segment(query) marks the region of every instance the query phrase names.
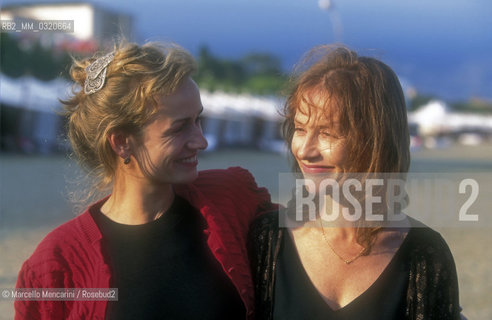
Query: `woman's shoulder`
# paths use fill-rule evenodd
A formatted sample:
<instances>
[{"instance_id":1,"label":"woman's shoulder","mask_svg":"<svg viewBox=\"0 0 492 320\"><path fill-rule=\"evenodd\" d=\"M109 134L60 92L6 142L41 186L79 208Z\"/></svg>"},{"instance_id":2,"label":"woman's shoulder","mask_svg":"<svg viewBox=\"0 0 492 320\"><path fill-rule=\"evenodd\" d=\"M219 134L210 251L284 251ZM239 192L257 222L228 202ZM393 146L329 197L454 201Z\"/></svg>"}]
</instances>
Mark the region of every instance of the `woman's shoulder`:
<instances>
[{"instance_id":1,"label":"woman's shoulder","mask_svg":"<svg viewBox=\"0 0 492 320\"><path fill-rule=\"evenodd\" d=\"M409 285L407 297L412 301L410 309L414 313L416 317L433 317L445 319L459 319L459 293L456 266L450 249L441 234L416 220L410 219L412 226L407 236L407 246L409 254L405 263L410 269Z\"/></svg>"},{"instance_id":2,"label":"woman's shoulder","mask_svg":"<svg viewBox=\"0 0 492 320\"><path fill-rule=\"evenodd\" d=\"M92 242L100 237L100 232L95 223L88 209L81 214L62 224L51 231L45 236L37 246L33 253L26 263L33 266L41 263L61 261L68 259L74 254L79 251L87 250L90 246Z\"/></svg>"},{"instance_id":3,"label":"woman's shoulder","mask_svg":"<svg viewBox=\"0 0 492 320\"><path fill-rule=\"evenodd\" d=\"M223 195L233 195L236 197L240 197L244 194L244 197L251 197L251 193L260 191L269 195L266 189L258 187L252 174L246 169L239 167L231 167L227 169L215 169L200 171L197 178L189 186L175 186L175 189L180 193L185 193L190 186L193 189L197 189L205 195L212 197Z\"/></svg>"},{"instance_id":4,"label":"woman's shoulder","mask_svg":"<svg viewBox=\"0 0 492 320\"><path fill-rule=\"evenodd\" d=\"M261 231L265 231L278 230L280 221L279 218L282 213L281 214L281 209L276 209L263 214L262 214L255 218L251 224L251 230L257 232Z\"/></svg>"},{"instance_id":5,"label":"woman's shoulder","mask_svg":"<svg viewBox=\"0 0 492 320\"><path fill-rule=\"evenodd\" d=\"M282 234L282 230L279 226L279 211L278 209L260 215L254 219L250 226L247 243L249 255L253 265L257 265L259 261L272 254L272 250L275 250L280 237Z\"/></svg>"},{"instance_id":6,"label":"woman's shoulder","mask_svg":"<svg viewBox=\"0 0 492 320\"><path fill-rule=\"evenodd\" d=\"M230 167L226 169L213 169L200 171L197 178L192 184L199 186L203 185L214 186L220 186L224 187L233 186L237 187L252 186L256 187L256 182L252 174L248 170L241 167Z\"/></svg>"},{"instance_id":7,"label":"woman's shoulder","mask_svg":"<svg viewBox=\"0 0 492 320\"><path fill-rule=\"evenodd\" d=\"M410 217L409 216L410 226L410 230L407 236L408 247L414 257L434 262L435 263L443 263L452 262L453 258L450 249L448 245L440 233L436 231L419 221Z\"/></svg>"},{"instance_id":8,"label":"woman's shoulder","mask_svg":"<svg viewBox=\"0 0 492 320\"><path fill-rule=\"evenodd\" d=\"M433 244L437 241L441 241L442 237L440 233L431 228L425 224L411 217L408 217L410 228L409 235L412 235L411 239L414 244L422 245Z\"/></svg>"},{"instance_id":9,"label":"woman's shoulder","mask_svg":"<svg viewBox=\"0 0 492 320\"><path fill-rule=\"evenodd\" d=\"M258 247L269 246L270 241L275 241L282 232L280 225L279 215L281 214L282 209L276 209L260 215L253 220L250 226L248 238L248 242L250 246Z\"/></svg>"},{"instance_id":10,"label":"woman's shoulder","mask_svg":"<svg viewBox=\"0 0 492 320\"><path fill-rule=\"evenodd\" d=\"M84 231L84 226L91 217L87 211L63 224L48 233L38 245L32 254L23 264L19 273L17 283L17 287L63 287L67 285L66 281L72 281L66 277L79 267L75 266L87 256L86 252L90 246L90 238Z\"/></svg>"},{"instance_id":11,"label":"woman's shoulder","mask_svg":"<svg viewBox=\"0 0 492 320\"><path fill-rule=\"evenodd\" d=\"M274 209L278 206L272 204L270 193L266 188L258 186L252 174L246 169L239 167L231 167L227 169L218 169L201 171L197 179L192 184L191 189L184 189L177 186L176 191L189 199L194 199L196 195L186 195L190 190L197 190L208 199L212 199L215 201L233 201L234 205L246 208L251 208L255 211L262 212L266 212Z\"/></svg>"}]
</instances>

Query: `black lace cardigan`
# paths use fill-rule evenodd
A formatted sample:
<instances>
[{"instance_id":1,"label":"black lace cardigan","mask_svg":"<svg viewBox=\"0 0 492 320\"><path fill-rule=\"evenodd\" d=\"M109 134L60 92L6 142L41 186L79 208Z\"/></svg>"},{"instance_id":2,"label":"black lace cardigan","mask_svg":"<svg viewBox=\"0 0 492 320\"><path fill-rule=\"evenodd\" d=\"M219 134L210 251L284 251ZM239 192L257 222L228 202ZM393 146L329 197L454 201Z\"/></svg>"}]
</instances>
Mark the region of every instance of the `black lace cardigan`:
<instances>
[{"instance_id":1,"label":"black lace cardigan","mask_svg":"<svg viewBox=\"0 0 492 320\"><path fill-rule=\"evenodd\" d=\"M413 229L411 240L412 249L408 259L410 268L406 301L406 319L460 319L460 311L457 275L454 260L448 246L440 234L427 227L415 220L411 219ZM285 229L279 228L278 212L271 212L256 219L251 226L248 245L253 278L255 286L255 309L256 319L273 319L273 313L276 263L283 233Z\"/></svg>"}]
</instances>

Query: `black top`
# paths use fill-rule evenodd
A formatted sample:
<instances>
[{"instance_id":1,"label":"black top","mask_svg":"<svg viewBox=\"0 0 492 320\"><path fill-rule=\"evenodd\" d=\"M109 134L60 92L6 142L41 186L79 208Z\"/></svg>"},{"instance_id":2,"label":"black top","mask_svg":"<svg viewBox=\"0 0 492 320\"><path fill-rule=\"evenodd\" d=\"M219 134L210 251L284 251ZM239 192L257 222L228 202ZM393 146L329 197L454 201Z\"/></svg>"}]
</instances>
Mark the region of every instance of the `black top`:
<instances>
[{"instance_id":1,"label":"black top","mask_svg":"<svg viewBox=\"0 0 492 320\"><path fill-rule=\"evenodd\" d=\"M393 258L391 266L403 264L408 270L405 297L401 307L405 309L405 316L397 319L446 319L460 320L460 315L458 281L453 257L444 239L436 232L414 219L408 217L411 224L411 228L399 250ZM273 319L275 301L282 292L276 289L277 270L280 259L279 254L285 229L279 227L279 212L271 212L261 216L252 223L249 234L248 245L255 289L255 311L256 319ZM380 286L391 291L394 285ZM386 278L386 270L381 278ZM301 319L309 319L304 314ZM360 297L365 299L365 293ZM366 313L361 318L366 319ZM360 318L356 315L354 319ZM324 318L329 319L325 314ZM354 303L358 303L357 298Z\"/></svg>"},{"instance_id":2,"label":"black top","mask_svg":"<svg viewBox=\"0 0 492 320\"><path fill-rule=\"evenodd\" d=\"M158 220L142 225L125 225L114 222L100 212L92 215L101 230L108 252L113 273L111 286L118 288L118 301L108 303L107 319L245 319L245 308L234 286L210 251L203 232L206 222L199 212L183 199L176 196L172 206Z\"/></svg>"},{"instance_id":3,"label":"black top","mask_svg":"<svg viewBox=\"0 0 492 320\"><path fill-rule=\"evenodd\" d=\"M275 287L276 295L274 305L274 319L376 319L380 320L391 319L403 319L405 312L404 304L407 286L408 271L402 258L406 249L403 244L385 269L375 282L363 293L347 305L335 311L328 306L314 286L306 273L298 254L291 236L285 231L282 241L278 258L278 264L276 274L276 283Z\"/></svg>"}]
</instances>

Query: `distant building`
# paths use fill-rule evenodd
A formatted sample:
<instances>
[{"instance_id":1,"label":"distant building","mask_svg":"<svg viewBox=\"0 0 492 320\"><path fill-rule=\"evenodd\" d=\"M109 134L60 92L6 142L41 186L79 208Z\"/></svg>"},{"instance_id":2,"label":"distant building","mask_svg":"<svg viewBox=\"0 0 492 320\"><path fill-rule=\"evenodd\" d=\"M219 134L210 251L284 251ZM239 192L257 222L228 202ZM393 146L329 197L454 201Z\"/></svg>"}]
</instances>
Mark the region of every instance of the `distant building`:
<instances>
[{"instance_id":1,"label":"distant building","mask_svg":"<svg viewBox=\"0 0 492 320\"><path fill-rule=\"evenodd\" d=\"M451 111L449 107L445 102L438 100L431 100L430 102L408 115L411 126L417 128L418 133L424 140L424 146L431 148L442 146L446 146L452 142L456 142L468 145L477 145L483 142L492 141L492 115L469 113L463 113Z\"/></svg>"},{"instance_id":2,"label":"distant building","mask_svg":"<svg viewBox=\"0 0 492 320\"><path fill-rule=\"evenodd\" d=\"M69 3L58 2L54 3L41 3L6 5L1 8L0 15L1 22L12 21L11 25L16 25L16 30L5 30L2 24L2 30L18 40L19 46L23 50L39 42L43 47L48 48L55 54L59 51L66 51L83 55L90 55L95 51L103 48L112 47L116 37L123 37L130 41L134 41L133 22L130 15L104 9L96 5L84 2L75 2ZM50 81L43 81L27 74L15 79L0 73L0 150L17 151L28 153L49 153L59 150L64 150L68 148L64 133L65 129L63 120L57 113L62 109L58 98L65 99L72 85L61 77ZM72 32L39 29L40 22L47 22L51 20L65 20L73 21L73 28ZM33 22L34 28L20 28L24 24L28 27ZM1 64L9 64L4 58Z\"/></svg>"},{"instance_id":3,"label":"distant building","mask_svg":"<svg viewBox=\"0 0 492 320\"><path fill-rule=\"evenodd\" d=\"M73 20L73 32L68 33L64 32L51 32L47 31L34 33L28 31L16 32L20 37L27 38L41 38L42 42L48 45L56 47L62 47L71 51L80 52L91 52L102 46L113 43L115 36L122 36L129 40L135 40L132 16L104 9L96 5L85 2L57 2L55 3L39 3L12 5L8 5L3 7L0 13L0 18L2 21L9 20L17 22L19 26L22 21L59 20Z\"/></svg>"}]
</instances>

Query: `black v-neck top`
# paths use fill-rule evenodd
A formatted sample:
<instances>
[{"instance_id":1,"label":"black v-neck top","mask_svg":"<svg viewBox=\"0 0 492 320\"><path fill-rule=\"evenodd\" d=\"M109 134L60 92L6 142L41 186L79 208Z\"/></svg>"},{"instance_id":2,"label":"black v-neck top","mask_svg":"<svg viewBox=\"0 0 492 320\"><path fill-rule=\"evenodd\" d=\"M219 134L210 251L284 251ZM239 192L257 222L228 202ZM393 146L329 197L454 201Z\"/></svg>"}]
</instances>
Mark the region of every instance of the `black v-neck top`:
<instances>
[{"instance_id":1,"label":"black v-neck top","mask_svg":"<svg viewBox=\"0 0 492 320\"><path fill-rule=\"evenodd\" d=\"M312 283L303 267L292 238L288 233L284 231L278 258L276 273L275 290L275 297L273 313L273 318L285 320L294 319L334 319L339 320L351 319L378 320L401 319L405 318L405 303L409 272L408 266L405 262L408 252L405 239L393 258L374 283L363 293L347 305L335 311L328 306Z\"/></svg>"},{"instance_id":2,"label":"black v-neck top","mask_svg":"<svg viewBox=\"0 0 492 320\"><path fill-rule=\"evenodd\" d=\"M235 287L209 249L203 233L206 223L200 213L185 200L176 196L172 206L157 220L141 225L127 225L114 222L100 212L92 213L94 218L102 233L112 269L112 286L118 288L119 301L109 302L105 319L245 319L245 308Z\"/></svg>"}]
</instances>

